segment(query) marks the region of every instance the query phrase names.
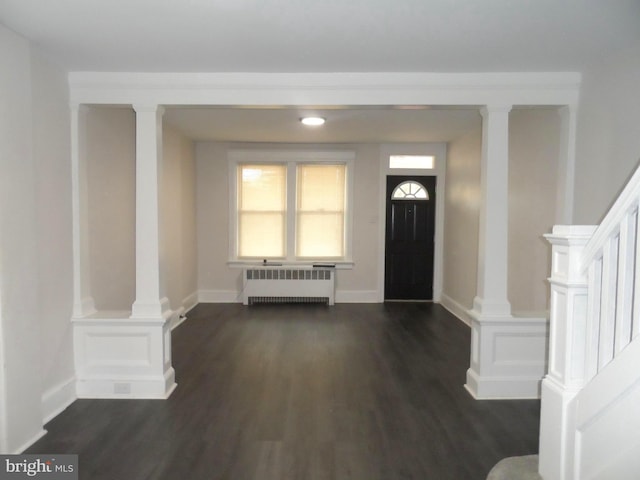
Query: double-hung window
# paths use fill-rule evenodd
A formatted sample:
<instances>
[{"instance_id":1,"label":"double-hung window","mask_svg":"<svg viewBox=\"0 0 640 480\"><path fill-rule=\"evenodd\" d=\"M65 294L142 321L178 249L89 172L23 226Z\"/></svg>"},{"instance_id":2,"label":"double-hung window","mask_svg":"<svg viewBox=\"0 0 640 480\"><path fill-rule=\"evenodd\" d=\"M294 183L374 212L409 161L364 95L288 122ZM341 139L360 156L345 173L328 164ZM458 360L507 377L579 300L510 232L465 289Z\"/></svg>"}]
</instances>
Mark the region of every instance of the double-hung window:
<instances>
[{"instance_id":1,"label":"double-hung window","mask_svg":"<svg viewBox=\"0 0 640 480\"><path fill-rule=\"evenodd\" d=\"M275 260L308 262L325 260L337 262L350 260L350 235L351 215L350 206L353 152L333 151L314 152L308 151L231 151L230 156L230 173L233 204L231 211L230 260Z\"/></svg>"}]
</instances>

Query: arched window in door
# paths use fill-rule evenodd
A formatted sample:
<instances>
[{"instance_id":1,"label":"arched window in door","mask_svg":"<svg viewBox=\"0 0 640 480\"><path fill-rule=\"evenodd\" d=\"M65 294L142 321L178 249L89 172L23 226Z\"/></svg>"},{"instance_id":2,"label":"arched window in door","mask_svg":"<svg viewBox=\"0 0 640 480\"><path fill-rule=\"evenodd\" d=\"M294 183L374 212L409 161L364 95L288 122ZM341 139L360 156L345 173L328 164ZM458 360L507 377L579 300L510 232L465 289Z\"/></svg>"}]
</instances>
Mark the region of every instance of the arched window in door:
<instances>
[{"instance_id":1,"label":"arched window in door","mask_svg":"<svg viewBox=\"0 0 640 480\"><path fill-rule=\"evenodd\" d=\"M429 200L429 196L427 191L425 187L419 183L415 181L405 181L397 186L392 192L391 199L396 200Z\"/></svg>"}]
</instances>

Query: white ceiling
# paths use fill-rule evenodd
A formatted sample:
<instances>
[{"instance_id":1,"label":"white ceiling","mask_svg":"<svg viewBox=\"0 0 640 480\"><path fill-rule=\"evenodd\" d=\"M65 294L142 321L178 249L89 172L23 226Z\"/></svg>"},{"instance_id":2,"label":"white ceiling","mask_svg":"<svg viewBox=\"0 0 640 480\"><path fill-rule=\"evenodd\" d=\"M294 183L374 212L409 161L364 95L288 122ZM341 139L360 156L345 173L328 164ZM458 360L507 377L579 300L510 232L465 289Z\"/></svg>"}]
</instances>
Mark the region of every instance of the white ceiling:
<instances>
[{"instance_id":1,"label":"white ceiling","mask_svg":"<svg viewBox=\"0 0 640 480\"><path fill-rule=\"evenodd\" d=\"M414 142L448 142L479 126L481 119L477 108L433 109L418 108L352 107L316 108L192 108L167 108L164 119L190 137L197 140L244 142L323 143L391 143ZM298 119L307 114L320 115L328 120L322 127L305 127Z\"/></svg>"},{"instance_id":2,"label":"white ceiling","mask_svg":"<svg viewBox=\"0 0 640 480\"><path fill-rule=\"evenodd\" d=\"M68 71L231 72L447 72L580 71L625 47L640 41L640 0L0 0L0 23L25 36ZM323 129L303 130L296 120L304 113L297 109L168 109L165 119L195 139L285 142L448 141L469 129L479 118L476 109L441 109L403 110L384 108L326 108L320 113L329 120Z\"/></svg>"},{"instance_id":3,"label":"white ceiling","mask_svg":"<svg viewBox=\"0 0 640 480\"><path fill-rule=\"evenodd\" d=\"M71 71L205 71L302 72L397 71L458 72L481 71L580 71L595 59L600 59L640 39L640 0L0 0L0 22L33 41Z\"/></svg>"}]
</instances>

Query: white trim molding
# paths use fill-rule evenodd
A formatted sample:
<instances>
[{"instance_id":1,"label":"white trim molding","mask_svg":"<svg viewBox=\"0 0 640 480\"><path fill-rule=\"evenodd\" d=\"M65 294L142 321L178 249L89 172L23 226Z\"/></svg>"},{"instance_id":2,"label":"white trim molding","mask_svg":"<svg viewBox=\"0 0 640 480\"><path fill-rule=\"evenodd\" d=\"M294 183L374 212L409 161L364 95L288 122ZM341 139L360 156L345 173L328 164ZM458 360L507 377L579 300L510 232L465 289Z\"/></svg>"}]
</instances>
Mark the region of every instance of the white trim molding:
<instances>
[{"instance_id":1,"label":"white trim molding","mask_svg":"<svg viewBox=\"0 0 640 480\"><path fill-rule=\"evenodd\" d=\"M442 294L443 277L444 239L444 218L446 174L447 144L435 142L428 143L382 144L380 149L379 211L380 224L378 242L379 247L378 274L378 302L384 302L385 269L386 221L386 203L387 197L386 186L387 176L413 176L436 177L435 239L433 265L433 287L432 298L434 302L440 302ZM429 155L434 157L434 169L392 169L389 165L389 159L390 155Z\"/></svg>"},{"instance_id":2,"label":"white trim molding","mask_svg":"<svg viewBox=\"0 0 640 480\"><path fill-rule=\"evenodd\" d=\"M76 381L75 377L72 377L47 390L42 396L42 400L43 424L46 424L63 411L77 399L76 390Z\"/></svg>"},{"instance_id":3,"label":"white trim molding","mask_svg":"<svg viewBox=\"0 0 640 480\"><path fill-rule=\"evenodd\" d=\"M242 292L233 290L198 290L198 303L242 303Z\"/></svg>"},{"instance_id":4,"label":"white trim molding","mask_svg":"<svg viewBox=\"0 0 640 480\"><path fill-rule=\"evenodd\" d=\"M338 73L198 73L84 72L70 72L69 79L71 101L80 104L115 104L156 103L166 105L428 105L487 105L497 101L525 105L577 105L581 75L575 72L489 73L344 72Z\"/></svg>"},{"instance_id":5,"label":"white trim molding","mask_svg":"<svg viewBox=\"0 0 640 480\"><path fill-rule=\"evenodd\" d=\"M452 298L448 295L442 292L441 298L439 303L446 309L455 316L461 321L468 326L471 326L471 318L469 314L469 309Z\"/></svg>"}]
</instances>

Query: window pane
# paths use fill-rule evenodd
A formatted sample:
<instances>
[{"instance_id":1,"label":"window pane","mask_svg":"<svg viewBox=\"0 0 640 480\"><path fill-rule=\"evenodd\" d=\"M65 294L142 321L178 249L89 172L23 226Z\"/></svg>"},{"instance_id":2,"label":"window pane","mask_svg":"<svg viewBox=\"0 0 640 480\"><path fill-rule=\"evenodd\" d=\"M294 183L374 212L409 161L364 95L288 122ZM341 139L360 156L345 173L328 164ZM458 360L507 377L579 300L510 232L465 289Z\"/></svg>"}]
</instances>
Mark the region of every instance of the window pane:
<instances>
[{"instance_id":1,"label":"window pane","mask_svg":"<svg viewBox=\"0 0 640 480\"><path fill-rule=\"evenodd\" d=\"M296 256L308 258L335 257L344 257L345 190L346 165L328 165L299 165L297 169L297 217Z\"/></svg>"},{"instance_id":2,"label":"window pane","mask_svg":"<svg viewBox=\"0 0 640 480\"><path fill-rule=\"evenodd\" d=\"M282 165L238 165L238 257L255 257L264 258L285 257L286 176L286 166Z\"/></svg>"},{"instance_id":3,"label":"window pane","mask_svg":"<svg viewBox=\"0 0 640 480\"><path fill-rule=\"evenodd\" d=\"M298 210L309 211L329 210L338 211L344 210L345 187L345 165L300 165L297 170L298 180Z\"/></svg>"},{"instance_id":4,"label":"window pane","mask_svg":"<svg viewBox=\"0 0 640 480\"><path fill-rule=\"evenodd\" d=\"M330 213L299 213L297 218L298 230L297 257L311 257L317 258L328 257L344 257L344 217L342 213Z\"/></svg>"},{"instance_id":5,"label":"window pane","mask_svg":"<svg viewBox=\"0 0 640 480\"><path fill-rule=\"evenodd\" d=\"M412 181L408 181L402 183L395 188L392 194L392 199L396 200L413 199L429 200L428 192L426 190L420 183Z\"/></svg>"},{"instance_id":6,"label":"window pane","mask_svg":"<svg viewBox=\"0 0 640 480\"><path fill-rule=\"evenodd\" d=\"M249 210L280 211L284 210L286 199L286 166L282 165L240 165L238 174L239 184L239 210Z\"/></svg>"},{"instance_id":7,"label":"window pane","mask_svg":"<svg viewBox=\"0 0 640 480\"><path fill-rule=\"evenodd\" d=\"M389 168L396 169L433 169L434 167L435 160L434 156L414 155L391 155L389 159Z\"/></svg>"},{"instance_id":8,"label":"window pane","mask_svg":"<svg viewBox=\"0 0 640 480\"><path fill-rule=\"evenodd\" d=\"M250 212L240 212L239 219L239 257L257 257L261 258L280 257L284 257L284 212L280 213Z\"/></svg>"}]
</instances>

